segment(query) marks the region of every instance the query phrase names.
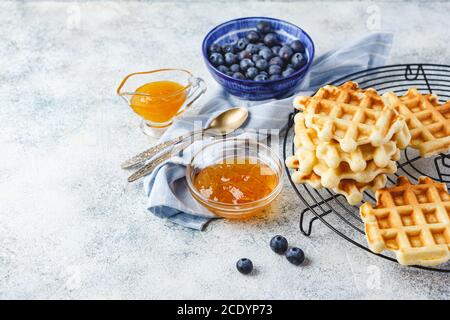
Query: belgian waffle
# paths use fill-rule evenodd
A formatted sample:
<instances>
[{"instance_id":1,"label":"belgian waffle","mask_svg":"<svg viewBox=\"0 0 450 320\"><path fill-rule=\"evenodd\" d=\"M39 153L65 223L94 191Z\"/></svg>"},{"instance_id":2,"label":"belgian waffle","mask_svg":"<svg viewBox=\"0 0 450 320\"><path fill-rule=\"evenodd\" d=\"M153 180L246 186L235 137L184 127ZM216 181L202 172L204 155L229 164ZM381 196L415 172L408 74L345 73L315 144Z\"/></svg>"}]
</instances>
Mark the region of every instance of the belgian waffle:
<instances>
[{"instance_id":1,"label":"belgian waffle","mask_svg":"<svg viewBox=\"0 0 450 320\"><path fill-rule=\"evenodd\" d=\"M356 182L365 184L369 183L377 176L381 174L391 174L397 171L396 161L390 161L386 167L380 168L376 166L373 160L368 161L367 166L363 171L357 172L353 172L347 164L343 163L336 169L329 168L324 162L319 161L314 157L314 153L310 151L306 151L300 152L297 150L296 154L286 159L286 165L290 168L297 169L292 175L292 179L294 183L304 183L304 177L314 173L320 177L320 186L328 188L337 188L339 184L342 180L352 180Z\"/></svg>"},{"instance_id":2,"label":"belgian waffle","mask_svg":"<svg viewBox=\"0 0 450 320\"><path fill-rule=\"evenodd\" d=\"M324 141L336 140L340 145L342 150L346 152L353 152L359 145L368 144L380 146L392 140L396 141L399 148L404 148L409 144L410 138L409 131L403 118L396 111L386 104L380 95L373 89L361 90L355 82L348 82L339 87L328 85L318 90L314 96L299 96L294 99L294 107L303 111L305 115L305 123L308 128L313 128L317 133L319 140Z\"/></svg>"},{"instance_id":3,"label":"belgian waffle","mask_svg":"<svg viewBox=\"0 0 450 320\"><path fill-rule=\"evenodd\" d=\"M334 188L331 189L336 193L344 195L347 201L351 205L356 205L362 201L363 197L363 192L368 189L374 191L384 187L387 180L386 175L382 174L374 178L371 182L367 183L359 183L353 180L349 179L345 179L341 180L339 184ZM324 187L321 183L321 177L314 172L307 175L303 175L297 171L293 173L292 178L298 183L306 183L316 189L320 189Z\"/></svg>"},{"instance_id":4,"label":"belgian waffle","mask_svg":"<svg viewBox=\"0 0 450 320\"><path fill-rule=\"evenodd\" d=\"M432 266L444 263L450 259L450 196L444 183L438 183L427 177L420 177L417 185L411 184L407 178L402 176L398 178L397 185L389 188L384 188L376 191L377 204L374 208L370 203L364 203L359 210L365 225L366 235L369 247L374 253L380 253L386 249L395 252L398 262L404 265L413 265Z\"/></svg>"},{"instance_id":5,"label":"belgian waffle","mask_svg":"<svg viewBox=\"0 0 450 320\"><path fill-rule=\"evenodd\" d=\"M344 152L336 141L333 140L325 142L320 141L315 130L306 127L305 122L305 115L301 113L297 113L295 117L295 132L294 143L297 150L295 154L308 162L317 162L315 158L325 163L329 168L336 169L344 162L348 164L350 168L353 172L359 172L365 170L367 166L367 161L373 160L376 165L381 168L388 166L391 160L399 160L400 154L395 142L391 141L379 147L375 147L370 144L361 145L352 152Z\"/></svg>"},{"instance_id":6,"label":"belgian waffle","mask_svg":"<svg viewBox=\"0 0 450 320\"><path fill-rule=\"evenodd\" d=\"M360 183L369 183L377 176L381 174L394 174L397 170L397 166L395 161L390 161L388 165L383 168L377 167L373 160L368 161L366 168L362 171L358 172L354 172L345 164L341 164L338 168L334 169L330 168L325 164L321 162L314 166L313 171L321 177L321 184L325 187L329 188L333 188L337 187L341 180L350 179Z\"/></svg>"},{"instance_id":7,"label":"belgian waffle","mask_svg":"<svg viewBox=\"0 0 450 320\"><path fill-rule=\"evenodd\" d=\"M407 125L411 134L411 147L418 149L422 157L427 157L450 149L450 101L441 105L435 95L429 94L421 94L414 88L409 90L404 96L400 97L391 92L385 94L384 96L389 102L399 113L405 117Z\"/></svg>"}]
</instances>

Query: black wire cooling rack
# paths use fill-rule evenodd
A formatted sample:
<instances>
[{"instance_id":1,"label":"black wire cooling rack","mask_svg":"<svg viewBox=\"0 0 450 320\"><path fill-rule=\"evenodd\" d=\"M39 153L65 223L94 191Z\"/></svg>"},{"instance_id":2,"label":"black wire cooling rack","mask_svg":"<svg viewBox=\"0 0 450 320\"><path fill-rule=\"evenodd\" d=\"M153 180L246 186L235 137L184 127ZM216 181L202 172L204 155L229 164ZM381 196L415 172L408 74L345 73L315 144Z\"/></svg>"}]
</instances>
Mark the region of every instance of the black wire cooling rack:
<instances>
[{"instance_id":1,"label":"black wire cooling rack","mask_svg":"<svg viewBox=\"0 0 450 320\"><path fill-rule=\"evenodd\" d=\"M335 193L328 189L315 190L306 184L295 184L290 176L292 170L286 167L290 182L298 196L306 207L300 214L299 226L302 233L309 237L313 231L314 223L318 220L339 235L356 246L373 254L393 262L397 262L393 255L389 253L383 254L374 254L367 246L364 229L364 225L359 215L359 206L349 206L344 196ZM409 87L416 87L420 92L436 94L442 103L450 99L450 66L433 64L401 64L375 68L353 73L336 80L333 84L340 85L348 81L356 81L361 88L374 88L381 93L392 91L400 95L406 92ZM437 181L443 182L450 186L450 154L441 154L428 158L421 158L414 149L408 148L402 151L402 156L398 163L398 170L395 174L388 177L388 185L395 184L397 176L406 175L412 181L416 182L419 176L428 176ZM294 114L291 114L283 143L283 155L285 159L289 155L294 154L293 133L293 122ZM450 273L450 263L436 267L413 266L411 267L427 270ZM374 193L367 190L364 194L364 201L375 203Z\"/></svg>"}]
</instances>

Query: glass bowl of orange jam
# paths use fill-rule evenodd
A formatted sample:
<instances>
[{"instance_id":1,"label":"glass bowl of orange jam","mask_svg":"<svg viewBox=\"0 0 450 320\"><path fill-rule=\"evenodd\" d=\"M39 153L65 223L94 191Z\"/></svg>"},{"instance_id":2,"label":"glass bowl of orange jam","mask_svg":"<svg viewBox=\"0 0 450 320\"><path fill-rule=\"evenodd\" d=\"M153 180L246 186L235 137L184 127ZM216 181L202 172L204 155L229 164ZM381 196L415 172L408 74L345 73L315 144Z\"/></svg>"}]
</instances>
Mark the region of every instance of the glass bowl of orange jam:
<instances>
[{"instance_id":1,"label":"glass bowl of orange jam","mask_svg":"<svg viewBox=\"0 0 450 320\"><path fill-rule=\"evenodd\" d=\"M230 139L217 140L207 144L195 154L186 169L186 176L188 188L195 199L210 211L219 216L227 218L236 218L241 219L248 218L264 211L277 197L282 189L283 163L277 154L267 146L254 140L246 139L228 138Z\"/></svg>"}]
</instances>

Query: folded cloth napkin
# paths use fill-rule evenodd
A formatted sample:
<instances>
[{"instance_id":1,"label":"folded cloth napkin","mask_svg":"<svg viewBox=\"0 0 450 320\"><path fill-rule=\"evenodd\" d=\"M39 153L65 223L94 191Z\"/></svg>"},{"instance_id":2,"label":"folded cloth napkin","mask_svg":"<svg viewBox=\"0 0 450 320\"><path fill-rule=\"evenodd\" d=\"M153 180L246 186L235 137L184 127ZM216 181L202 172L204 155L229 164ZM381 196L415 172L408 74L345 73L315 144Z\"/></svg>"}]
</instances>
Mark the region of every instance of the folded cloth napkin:
<instances>
[{"instance_id":1,"label":"folded cloth napkin","mask_svg":"<svg viewBox=\"0 0 450 320\"><path fill-rule=\"evenodd\" d=\"M185 169L193 153L200 148L203 142L199 141L189 146L183 153L173 157L158 167L144 179L144 189L148 199L146 208L155 215L192 229L203 230L206 224L215 216L193 199L187 187L185 176ZM315 59L298 92L304 95L310 94L320 87L350 73L378 66L384 65L391 49L393 36L389 33L373 33L350 43L339 49L328 52ZM206 126L216 114L233 106L246 106L249 111L249 118L242 129L247 130L257 129L282 130L286 126L289 114L293 112L292 97L286 99L254 102L242 101L228 94L222 90L218 90L210 100L199 110L198 115L192 116L185 116L177 120L164 134L161 138L161 142L187 132L194 130L196 126Z\"/></svg>"}]
</instances>

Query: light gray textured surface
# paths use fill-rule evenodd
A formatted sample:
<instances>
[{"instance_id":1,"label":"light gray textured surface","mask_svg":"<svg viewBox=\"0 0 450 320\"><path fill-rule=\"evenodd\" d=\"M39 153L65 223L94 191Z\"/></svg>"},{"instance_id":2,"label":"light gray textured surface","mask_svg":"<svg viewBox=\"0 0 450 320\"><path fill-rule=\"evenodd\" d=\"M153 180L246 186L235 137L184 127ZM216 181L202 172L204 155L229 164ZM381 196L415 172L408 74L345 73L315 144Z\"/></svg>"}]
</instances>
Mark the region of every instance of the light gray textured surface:
<instances>
[{"instance_id":1,"label":"light gray textured surface","mask_svg":"<svg viewBox=\"0 0 450 320\"><path fill-rule=\"evenodd\" d=\"M299 213L303 207L287 184L270 217L244 222L216 221L203 232L196 232L166 223L143 211L145 200L141 183L126 184L127 172L120 170L120 162L149 145L137 127L139 120L114 93L122 77L130 72L165 67L184 67L205 78L211 90L215 85L204 67L200 51L201 40L207 31L222 21L245 15L267 15L289 20L305 28L315 40L319 54L350 39L369 32L372 14L380 11L381 29L396 33L391 63L423 61L448 64L450 55L448 29L450 4L442 2L388 2L374 5L370 2L251 2L247 3L165 2L18 2L0 1L0 8L0 153L0 298L231 298L382 298L393 299L426 298L450 298L448 275L405 269L359 250L318 223L310 239L299 234L297 225ZM271 252L267 244L273 234L283 234L294 244L305 249L310 262L305 266L296 268ZM251 258L258 269L256 276L244 277L235 271L234 262L244 256Z\"/></svg>"}]
</instances>

